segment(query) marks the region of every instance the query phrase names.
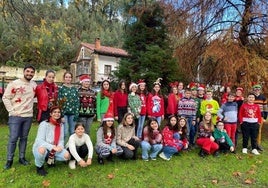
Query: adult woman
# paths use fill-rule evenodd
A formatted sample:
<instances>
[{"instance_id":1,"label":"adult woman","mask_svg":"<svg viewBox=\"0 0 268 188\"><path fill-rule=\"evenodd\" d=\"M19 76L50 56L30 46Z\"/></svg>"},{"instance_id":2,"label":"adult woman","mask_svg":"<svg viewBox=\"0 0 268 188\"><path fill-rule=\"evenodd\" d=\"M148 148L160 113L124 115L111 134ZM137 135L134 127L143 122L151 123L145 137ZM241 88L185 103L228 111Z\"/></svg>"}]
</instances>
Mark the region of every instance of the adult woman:
<instances>
[{"instance_id":1,"label":"adult woman","mask_svg":"<svg viewBox=\"0 0 268 188\"><path fill-rule=\"evenodd\" d=\"M45 120L49 120L48 119L50 115L50 108L55 105L56 105L58 94L58 87L54 82L55 76L55 72L52 70L47 70L45 74L45 77L43 83L37 86L36 89L37 105L38 109L37 120L39 123Z\"/></svg>"},{"instance_id":2,"label":"adult woman","mask_svg":"<svg viewBox=\"0 0 268 188\"><path fill-rule=\"evenodd\" d=\"M124 80L121 80L118 85L118 89L115 91L114 96L114 113L115 119L119 122L117 123L121 123L122 120L125 113L127 113L128 97L126 83Z\"/></svg>"},{"instance_id":3,"label":"adult woman","mask_svg":"<svg viewBox=\"0 0 268 188\"><path fill-rule=\"evenodd\" d=\"M50 116L48 120L49 121L44 121L39 125L37 135L32 149L35 160L35 164L37 168L37 173L42 176L45 176L47 173L44 168L44 164L47 157L47 161L48 165L54 165L55 161L55 160L60 161L65 161L69 160L70 156L69 152L65 149L64 148L64 128L62 123L61 122L61 112L59 106L55 106L50 108Z\"/></svg>"}]
</instances>

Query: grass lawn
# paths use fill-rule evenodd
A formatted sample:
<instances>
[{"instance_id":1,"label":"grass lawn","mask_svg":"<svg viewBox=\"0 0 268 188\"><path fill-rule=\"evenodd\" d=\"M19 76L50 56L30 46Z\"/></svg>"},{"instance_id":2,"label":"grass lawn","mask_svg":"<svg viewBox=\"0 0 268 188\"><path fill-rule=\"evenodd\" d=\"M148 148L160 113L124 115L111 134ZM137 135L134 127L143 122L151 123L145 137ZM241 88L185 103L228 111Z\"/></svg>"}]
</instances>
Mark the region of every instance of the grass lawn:
<instances>
[{"instance_id":1,"label":"grass lawn","mask_svg":"<svg viewBox=\"0 0 268 188\"><path fill-rule=\"evenodd\" d=\"M94 187L98 188L115 187L155 188L162 187L202 187L200 188L215 187L268 187L268 127L263 134L263 141L262 145L266 150L259 156L253 156L252 154L244 155L241 152L241 140L239 140L239 145L237 150L237 154L231 154L221 155L217 158L211 156L204 158L200 158L197 153L200 149L196 149L189 152L184 152L177 156L175 156L169 161L165 161L158 157L156 161L143 162L140 157L137 161L126 161L115 159L115 162L105 162L103 166L98 164L94 153L93 158L93 163L90 167L84 168L78 167L74 170L70 170L67 164L58 162L54 168L46 168L49 174L45 177L37 176L34 164L34 159L32 153L32 147L37 131L38 125L33 125L31 129L29 138L26 158L33 164L29 166L23 166L18 163L18 151L16 150L13 166L10 170L2 170L6 160L6 146L8 138L8 127L0 125L0 162L1 166L0 173L0 187L62 187L66 188L77 187ZM95 135L98 126L95 122L91 129L91 138L94 145L96 136Z\"/></svg>"}]
</instances>

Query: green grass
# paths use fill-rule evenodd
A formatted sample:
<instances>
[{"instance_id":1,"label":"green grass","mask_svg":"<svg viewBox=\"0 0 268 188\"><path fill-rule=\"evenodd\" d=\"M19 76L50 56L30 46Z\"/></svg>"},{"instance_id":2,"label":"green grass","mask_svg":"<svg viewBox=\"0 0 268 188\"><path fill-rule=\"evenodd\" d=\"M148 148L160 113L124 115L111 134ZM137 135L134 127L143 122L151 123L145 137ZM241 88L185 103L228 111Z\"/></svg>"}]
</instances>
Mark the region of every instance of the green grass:
<instances>
[{"instance_id":1,"label":"green grass","mask_svg":"<svg viewBox=\"0 0 268 188\"><path fill-rule=\"evenodd\" d=\"M26 158L33 164L29 166L23 166L18 163L18 151L16 151L13 167L9 170L2 170L6 160L6 146L8 138L8 130L7 126L0 126L0 160L1 164L0 177L0 187L46 187L45 183L49 183L49 187L94 187L98 188L115 187L133 187L138 188L147 187L151 188L164 187L198 187L202 188L213 187L268 187L268 147L267 130L263 134L264 141L262 145L267 149L259 156L254 156L250 154L244 156L241 152L241 139L239 143L237 154L230 154L222 155L218 158L211 156L203 159L197 155L198 149L193 150L189 152L183 152L181 155L175 156L169 161L164 161L158 157L156 161L143 162L140 158L136 161L131 160L127 161L117 159L112 163L107 162L102 166L97 163L95 154L93 157L93 163L90 167L84 168L78 167L74 170L70 170L67 164L58 162L54 168L47 168L49 174L45 177L37 176L34 164L34 159L31 151L38 127L37 125L33 125L31 129L29 138ZM95 134L98 126L95 122L91 130L91 138L95 144ZM244 183L247 179L250 180L248 184ZM113 178L108 178L109 174Z\"/></svg>"}]
</instances>

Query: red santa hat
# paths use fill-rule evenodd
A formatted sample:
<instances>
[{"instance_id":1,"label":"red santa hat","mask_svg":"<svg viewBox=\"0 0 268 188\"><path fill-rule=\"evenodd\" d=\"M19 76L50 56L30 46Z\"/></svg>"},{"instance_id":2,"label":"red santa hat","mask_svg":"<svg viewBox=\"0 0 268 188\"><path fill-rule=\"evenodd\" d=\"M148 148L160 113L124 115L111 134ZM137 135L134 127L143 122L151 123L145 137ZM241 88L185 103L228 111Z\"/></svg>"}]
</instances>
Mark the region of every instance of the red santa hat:
<instances>
[{"instance_id":1,"label":"red santa hat","mask_svg":"<svg viewBox=\"0 0 268 188\"><path fill-rule=\"evenodd\" d=\"M200 90L205 90L205 85L201 84L200 83L197 89Z\"/></svg>"},{"instance_id":2,"label":"red santa hat","mask_svg":"<svg viewBox=\"0 0 268 188\"><path fill-rule=\"evenodd\" d=\"M103 120L101 121L106 121L110 120L114 121L114 116L113 112L107 111L105 115L104 116ZM108 110L109 110L109 109L108 108Z\"/></svg>"},{"instance_id":3,"label":"red santa hat","mask_svg":"<svg viewBox=\"0 0 268 188\"><path fill-rule=\"evenodd\" d=\"M88 81L89 83L90 79L89 75L83 75L79 77L80 81L80 83L82 83Z\"/></svg>"},{"instance_id":4,"label":"red santa hat","mask_svg":"<svg viewBox=\"0 0 268 188\"><path fill-rule=\"evenodd\" d=\"M236 90L236 91L240 90L242 92L245 90L241 87L237 87Z\"/></svg>"},{"instance_id":5,"label":"red santa hat","mask_svg":"<svg viewBox=\"0 0 268 188\"><path fill-rule=\"evenodd\" d=\"M142 84L146 85L146 84L144 80L145 79L139 79L138 81L138 85L144 85Z\"/></svg>"},{"instance_id":6,"label":"red santa hat","mask_svg":"<svg viewBox=\"0 0 268 188\"><path fill-rule=\"evenodd\" d=\"M190 84L189 82L188 88L190 88L192 90L197 90L197 83L193 82L191 82Z\"/></svg>"},{"instance_id":7,"label":"red santa hat","mask_svg":"<svg viewBox=\"0 0 268 188\"><path fill-rule=\"evenodd\" d=\"M129 87L130 92L131 91L132 87L136 86L137 88L138 85L136 83L132 82Z\"/></svg>"}]
</instances>

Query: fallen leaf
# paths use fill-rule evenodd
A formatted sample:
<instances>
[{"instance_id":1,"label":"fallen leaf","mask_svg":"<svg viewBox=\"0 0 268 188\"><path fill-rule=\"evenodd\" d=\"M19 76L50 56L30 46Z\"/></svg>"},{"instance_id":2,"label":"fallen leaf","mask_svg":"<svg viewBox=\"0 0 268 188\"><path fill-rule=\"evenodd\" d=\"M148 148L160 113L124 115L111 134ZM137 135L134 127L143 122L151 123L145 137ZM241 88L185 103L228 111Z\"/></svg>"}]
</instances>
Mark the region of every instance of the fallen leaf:
<instances>
[{"instance_id":1,"label":"fallen leaf","mask_svg":"<svg viewBox=\"0 0 268 188\"><path fill-rule=\"evenodd\" d=\"M218 180L214 179L213 181L212 179L212 184L218 184Z\"/></svg>"},{"instance_id":2,"label":"fallen leaf","mask_svg":"<svg viewBox=\"0 0 268 188\"><path fill-rule=\"evenodd\" d=\"M249 179L247 179L243 182L247 184L252 184L253 182L253 180Z\"/></svg>"},{"instance_id":3,"label":"fallen leaf","mask_svg":"<svg viewBox=\"0 0 268 188\"><path fill-rule=\"evenodd\" d=\"M237 171L235 172L233 172L233 176L238 177L239 177L243 174L241 172Z\"/></svg>"},{"instance_id":4,"label":"fallen leaf","mask_svg":"<svg viewBox=\"0 0 268 188\"><path fill-rule=\"evenodd\" d=\"M48 180L44 180L42 183L43 187L46 188L50 186L50 181Z\"/></svg>"},{"instance_id":5,"label":"fallen leaf","mask_svg":"<svg viewBox=\"0 0 268 188\"><path fill-rule=\"evenodd\" d=\"M114 174L108 174L107 178L108 176L108 179L113 179L115 177Z\"/></svg>"},{"instance_id":6,"label":"fallen leaf","mask_svg":"<svg viewBox=\"0 0 268 188\"><path fill-rule=\"evenodd\" d=\"M237 159L242 160L243 158L239 155L236 156Z\"/></svg>"}]
</instances>

